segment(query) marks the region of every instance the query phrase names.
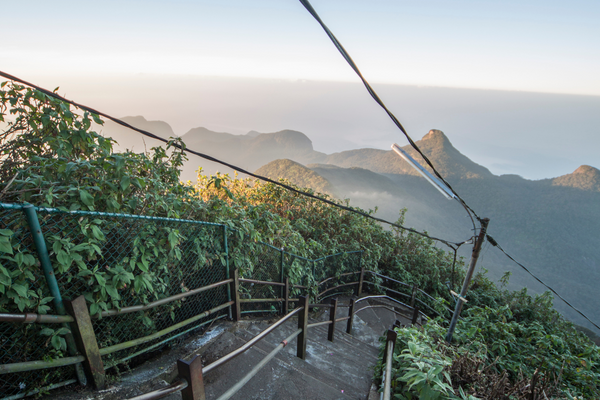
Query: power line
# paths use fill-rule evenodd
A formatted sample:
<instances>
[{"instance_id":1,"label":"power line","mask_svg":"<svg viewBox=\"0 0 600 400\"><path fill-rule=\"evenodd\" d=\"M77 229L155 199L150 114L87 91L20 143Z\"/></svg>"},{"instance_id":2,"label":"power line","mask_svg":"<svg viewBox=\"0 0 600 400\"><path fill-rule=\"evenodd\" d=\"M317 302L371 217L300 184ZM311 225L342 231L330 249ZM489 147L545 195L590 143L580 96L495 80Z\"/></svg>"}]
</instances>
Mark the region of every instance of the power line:
<instances>
[{"instance_id":1,"label":"power line","mask_svg":"<svg viewBox=\"0 0 600 400\"><path fill-rule=\"evenodd\" d=\"M460 197L452 187L435 168L432 163L424 153L419 148L396 117L385 105L364 77L348 53L342 45L321 19L308 0L299 0L300 2L321 26L343 57L358 76L371 96L377 103L383 109L398 128L400 129L411 145L421 156L437 176L437 177L443 181L459 200L471 218L471 212L479 222L482 220L469 205Z\"/></svg>"},{"instance_id":2,"label":"power line","mask_svg":"<svg viewBox=\"0 0 600 400\"><path fill-rule=\"evenodd\" d=\"M523 269L528 273L536 280L553 293L572 309L578 313L584 318L598 329L600 330L600 326L599 326L588 318L585 314L575 307L568 301L564 298L554 289L545 283L522 264L517 261L500 246L495 239L488 235L486 235L488 242L492 245L496 247L503 253L511 260Z\"/></svg>"},{"instance_id":3,"label":"power line","mask_svg":"<svg viewBox=\"0 0 600 400\"><path fill-rule=\"evenodd\" d=\"M434 172L448 187L456 196L467 212L472 220L471 213L481 222L481 219L474 211L456 192L434 167L432 163L425 154L421 151L402 125L394 115L385 105L364 77L348 53L342 45L321 19L308 0L299 0L300 2L321 26L340 53L361 80L370 95L383 109L394 123L402 132L408 140L410 144L421 156ZM537 280L554 293L568 305L599 329L599 327L580 311L573 306L554 290L543 282L522 265L504 251L493 238L487 236L489 242L498 248L513 261L523 268ZM473 221L475 235L477 230ZM456 252L458 248L453 248L456 258Z\"/></svg>"},{"instance_id":4,"label":"power line","mask_svg":"<svg viewBox=\"0 0 600 400\"><path fill-rule=\"evenodd\" d=\"M239 167L216 158L187 148L185 145L181 146L176 143L171 144L177 148L205 159L211 161L221 164L239 172L253 177L279 186L296 193L328 204L346 211L351 212L376 221L387 224L442 243L451 248L460 244L443 239L431 236L413 229L386 220L355 209L315 195L311 193L299 190L283 183L271 179L248 171ZM26 81L10 74L0 71L0 75L6 78L23 84L31 87L49 96L72 105L78 108L106 118L118 124L164 143L168 143L168 140L149 132L131 125L126 122L94 109L65 98L53 92Z\"/></svg>"}]
</instances>

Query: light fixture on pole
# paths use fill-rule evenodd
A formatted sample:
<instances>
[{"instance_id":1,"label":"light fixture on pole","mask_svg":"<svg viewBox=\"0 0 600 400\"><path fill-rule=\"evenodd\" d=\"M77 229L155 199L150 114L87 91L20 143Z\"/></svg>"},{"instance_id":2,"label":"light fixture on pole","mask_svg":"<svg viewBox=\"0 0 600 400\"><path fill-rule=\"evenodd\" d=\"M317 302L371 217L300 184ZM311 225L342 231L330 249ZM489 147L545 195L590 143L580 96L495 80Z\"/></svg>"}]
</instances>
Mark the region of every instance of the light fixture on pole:
<instances>
[{"instance_id":1,"label":"light fixture on pole","mask_svg":"<svg viewBox=\"0 0 600 400\"><path fill-rule=\"evenodd\" d=\"M391 147L394 152L395 152L412 166L416 170L433 186L439 191L448 199L455 199L456 195L440 180L431 174L398 145L394 143Z\"/></svg>"}]
</instances>

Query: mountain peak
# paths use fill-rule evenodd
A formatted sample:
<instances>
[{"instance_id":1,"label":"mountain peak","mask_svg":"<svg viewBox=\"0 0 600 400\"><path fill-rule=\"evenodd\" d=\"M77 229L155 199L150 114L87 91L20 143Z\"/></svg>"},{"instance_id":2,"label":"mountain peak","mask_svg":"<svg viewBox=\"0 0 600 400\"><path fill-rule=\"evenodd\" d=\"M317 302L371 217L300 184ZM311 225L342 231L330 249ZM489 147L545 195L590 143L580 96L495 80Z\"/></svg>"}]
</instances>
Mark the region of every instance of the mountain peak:
<instances>
[{"instance_id":1,"label":"mountain peak","mask_svg":"<svg viewBox=\"0 0 600 400\"><path fill-rule=\"evenodd\" d=\"M446 135L440 130L435 129L431 129L421 140L423 142L431 142L429 143L434 144L441 145L450 144L450 142Z\"/></svg>"},{"instance_id":2,"label":"mountain peak","mask_svg":"<svg viewBox=\"0 0 600 400\"><path fill-rule=\"evenodd\" d=\"M564 186L576 188L583 190L600 191L600 170L588 165L582 165L576 169L573 173L558 177L552 180L552 185L557 186Z\"/></svg>"},{"instance_id":3,"label":"mountain peak","mask_svg":"<svg viewBox=\"0 0 600 400\"><path fill-rule=\"evenodd\" d=\"M574 174L583 174L591 176L596 176L596 177L600 175L600 170L588 165L582 165L576 169L573 173Z\"/></svg>"}]
</instances>

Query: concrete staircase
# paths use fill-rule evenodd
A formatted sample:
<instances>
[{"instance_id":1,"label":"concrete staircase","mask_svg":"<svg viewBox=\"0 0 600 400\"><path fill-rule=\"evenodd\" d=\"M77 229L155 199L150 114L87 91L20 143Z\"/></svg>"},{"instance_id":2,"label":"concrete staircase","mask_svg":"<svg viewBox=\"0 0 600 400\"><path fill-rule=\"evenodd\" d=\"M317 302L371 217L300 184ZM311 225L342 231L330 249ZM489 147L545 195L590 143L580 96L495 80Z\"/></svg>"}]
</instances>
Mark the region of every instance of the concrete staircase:
<instances>
[{"instance_id":1,"label":"concrete staircase","mask_svg":"<svg viewBox=\"0 0 600 400\"><path fill-rule=\"evenodd\" d=\"M399 317L389 310L380 308L368 308L355 315L352 335L345 334L346 322L337 322L334 342L327 341L328 324L309 328L306 361L296 357L296 338L291 342L232 398L237 400L340 399L364 400L378 397L372 381L373 369L378 359L379 347L379 338L399 318L403 324L409 324L408 319ZM177 373L175 366L177 359L190 359L197 354L201 355L204 366L243 345L274 322L277 318L257 320L253 318L243 320L236 323L225 321L214 326L201 337L191 338L176 349L122 377L120 381L99 392L86 389L78 393L66 391L51 394L48 398L65 399L101 399L108 400L129 398L162 387L175 380ZM233 360L208 372L204 377L207 399L216 399L236 383L284 339L297 329L297 318L292 318L267 336L253 347ZM329 309L318 313L311 313L310 323L329 319ZM371 300L360 303L357 309L381 302L380 300ZM349 309L339 306L337 318L346 316ZM176 393L164 398L173 400L182 398L180 394ZM349 299L340 299L340 304L347 304Z\"/></svg>"}]
</instances>

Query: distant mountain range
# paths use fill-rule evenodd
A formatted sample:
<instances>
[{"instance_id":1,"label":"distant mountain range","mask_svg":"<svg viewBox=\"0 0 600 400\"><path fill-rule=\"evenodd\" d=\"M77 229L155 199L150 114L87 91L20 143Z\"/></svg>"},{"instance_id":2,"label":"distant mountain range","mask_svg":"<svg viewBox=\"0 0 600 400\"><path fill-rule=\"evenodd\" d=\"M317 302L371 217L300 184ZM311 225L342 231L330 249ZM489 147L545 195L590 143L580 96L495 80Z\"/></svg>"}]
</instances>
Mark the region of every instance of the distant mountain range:
<instances>
[{"instance_id":1,"label":"distant mountain range","mask_svg":"<svg viewBox=\"0 0 600 400\"><path fill-rule=\"evenodd\" d=\"M503 248L596 321L600 321L600 312L597 308L596 286L600 279L600 254L597 250L600 221L600 170L590 166L581 166L572 173L551 179L532 181L513 175L495 176L486 168L473 162L453 147L449 139L440 130L430 130L417 144L439 171L470 206L482 217L490 218L489 234L499 241ZM459 202L446 200L411 167L391 150L365 149L346 151L329 155L315 151L309 138L301 132L287 130L271 133L250 132L244 135L214 132L204 128L195 128L181 136L187 147L272 178L285 178L302 187L310 187L319 192L350 199L350 204L364 208L378 207L377 216L396 221L400 209L407 207L406 224L436 236L458 242L472 236L472 223ZM478 265L489 270L491 277L498 278L507 270L513 271L512 288L526 285L536 292L543 291L542 287L496 249L486 242ZM119 142L119 147L142 151L159 142L146 139L146 148L140 137L108 123L102 130ZM182 180L195 180L195 170L202 165L204 173L231 172L222 166L191 156L182 173ZM147 121L142 117L125 117L125 121L164 137L172 136L173 132L165 122ZM579 324L591 327L557 299L555 303L560 311ZM410 146L404 146L406 150L425 167L424 162ZM470 257L470 249L465 245L462 255Z\"/></svg>"}]
</instances>

